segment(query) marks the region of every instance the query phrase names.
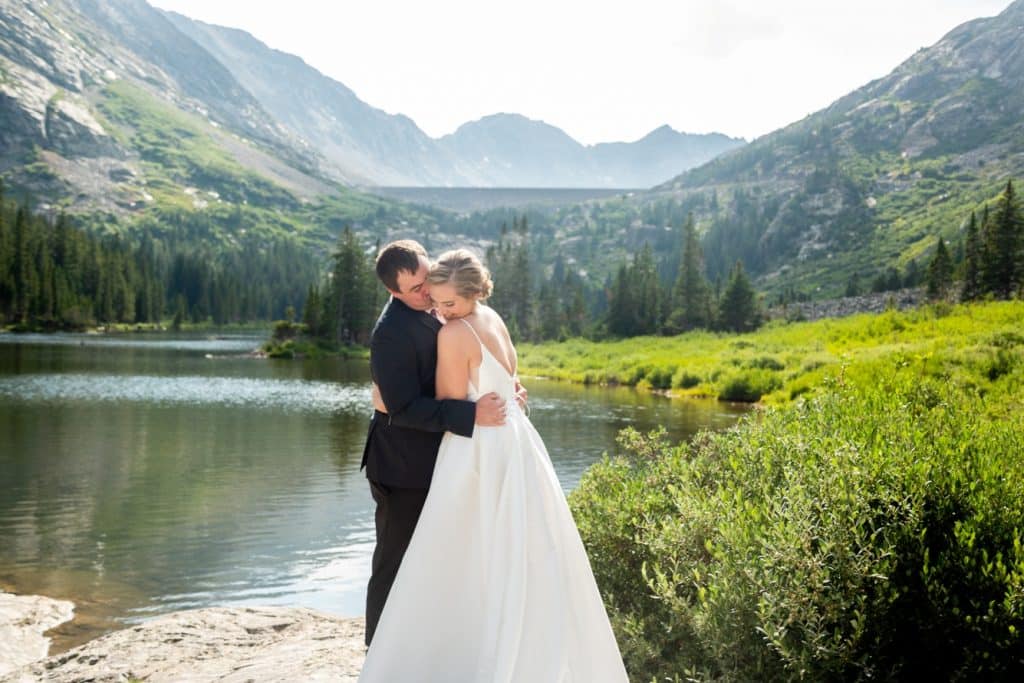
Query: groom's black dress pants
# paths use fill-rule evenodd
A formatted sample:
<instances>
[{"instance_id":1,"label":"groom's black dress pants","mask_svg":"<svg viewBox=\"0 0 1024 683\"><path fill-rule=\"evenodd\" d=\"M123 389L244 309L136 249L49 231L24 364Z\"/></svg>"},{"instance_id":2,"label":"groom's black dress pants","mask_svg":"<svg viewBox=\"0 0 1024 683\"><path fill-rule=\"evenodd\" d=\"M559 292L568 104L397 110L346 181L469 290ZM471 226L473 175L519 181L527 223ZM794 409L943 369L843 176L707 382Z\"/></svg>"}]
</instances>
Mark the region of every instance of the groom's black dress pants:
<instances>
[{"instance_id":1,"label":"groom's black dress pants","mask_svg":"<svg viewBox=\"0 0 1024 683\"><path fill-rule=\"evenodd\" d=\"M412 536L428 493L428 489L412 489L388 487L370 479L371 492L377 506L375 515L376 531L376 545L372 559L371 577L368 584L367 597L365 643L369 646L392 585Z\"/></svg>"}]
</instances>

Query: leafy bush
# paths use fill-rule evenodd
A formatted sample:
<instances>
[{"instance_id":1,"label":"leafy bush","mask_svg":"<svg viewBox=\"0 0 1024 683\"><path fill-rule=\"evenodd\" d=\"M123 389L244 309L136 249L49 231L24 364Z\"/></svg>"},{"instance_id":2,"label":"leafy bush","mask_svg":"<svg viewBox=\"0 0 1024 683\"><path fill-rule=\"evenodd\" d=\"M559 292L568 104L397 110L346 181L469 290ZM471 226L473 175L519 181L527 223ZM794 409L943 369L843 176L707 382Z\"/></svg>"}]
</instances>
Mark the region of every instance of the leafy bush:
<instances>
[{"instance_id":1,"label":"leafy bush","mask_svg":"<svg viewBox=\"0 0 1024 683\"><path fill-rule=\"evenodd\" d=\"M289 339L283 342L272 341L268 343L263 347L269 358L288 359L294 358L296 353L295 344L293 340Z\"/></svg>"},{"instance_id":2,"label":"leafy bush","mask_svg":"<svg viewBox=\"0 0 1024 683\"><path fill-rule=\"evenodd\" d=\"M658 366L650 370L647 374L646 379L650 384L652 388L662 390L671 388L673 383L674 368L667 366Z\"/></svg>"},{"instance_id":3,"label":"leafy bush","mask_svg":"<svg viewBox=\"0 0 1024 683\"><path fill-rule=\"evenodd\" d=\"M986 404L991 398L902 366L858 384L834 385L827 394L749 419L728 432L700 434L691 445L669 446L662 432L644 436L628 429L619 436L622 453L593 467L569 498L633 680L1006 680L1024 673L1024 412Z\"/></svg>"},{"instance_id":4,"label":"leafy bush","mask_svg":"<svg viewBox=\"0 0 1024 683\"><path fill-rule=\"evenodd\" d=\"M272 334L272 340L276 342L282 342L295 339L307 332L305 324L297 323L287 320L278 320L273 323Z\"/></svg>"},{"instance_id":5,"label":"leafy bush","mask_svg":"<svg viewBox=\"0 0 1024 683\"><path fill-rule=\"evenodd\" d=\"M719 400L745 402L756 402L764 395L781 387L782 383L778 375L769 370L745 369L726 374L721 384L719 391Z\"/></svg>"},{"instance_id":6,"label":"leafy bush","mask_svg":"<svg viewBox=\"0 0 1024 683\"><path fill-rule=\"evenodd\" d=\"M642 380L647 378L651 371L651 367L647 365L634 365L627 369L622 375L617 377L616 384L620 383L629 386L634 386Z\"/></svg>"},{"instance_id":7,"label":"leafy bush","mask_svg":"<svg viewBox=\"0 0 1024 683\"><path fill-rule=\"evenodd\" d=\"M692 388L700 384L702 380L700 376L685 368L679 367L673 376L672 381L672 388L688 389Z\"/></svg>"},{"instance_id":8,"label":"leafy bush","mask_svg":"<svg viewBox=\"0 0 1024 683\"><path fill-rule=\"evenodd\" d=\"M774 357L768 356L761 356L747 361L745 365L751 368L772 370L773 371L780 371L784 369L785 365Z\"/></svg>"}]
</instances>

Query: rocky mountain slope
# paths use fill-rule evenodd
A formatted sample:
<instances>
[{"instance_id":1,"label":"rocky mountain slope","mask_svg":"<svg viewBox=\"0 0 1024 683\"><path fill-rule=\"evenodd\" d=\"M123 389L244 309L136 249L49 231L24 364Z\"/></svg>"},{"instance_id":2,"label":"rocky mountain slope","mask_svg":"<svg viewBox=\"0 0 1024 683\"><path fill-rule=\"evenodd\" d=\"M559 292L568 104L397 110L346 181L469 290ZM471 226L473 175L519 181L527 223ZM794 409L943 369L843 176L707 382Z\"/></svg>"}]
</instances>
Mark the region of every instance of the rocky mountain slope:
<instances>
[{"instance_id":1,"label":"rocky mountain slope","mask_svg":"<svg viewBox=\"0 0 1024 683\"><path fill-rule=\"evenodd\" d=\"M405 116L388 114L363 103L349 88L317 72L295 56L273 50L242 31L212 26L155 9L142 0L52 0L46 3L1 0L0 11L0 172L9 186L80 209L121 212L169 198L188 206L183 190L217 191L232 184L268 184L302 199L332 193L332 185L647 187L743 142L719 135L691 136L665 129L657 132L665 144L634 143L584 147L556 128L515 116L502 115L467 124L439 141L429 137ZM166 192L152 192L154 181Z\"/></svg>"},{"instance_id":2,"label":"rocky mountain slope","mask_svg":"<svg viewBox=\"0 0 1024 683\"><path fill-rule=\"evenodd\" d=\"M954 29L936 44L918 52L887 75L843 97L828 108L661 185L644 198L647 202L673 198L690 203L707 232L704 243L710 265L720 271L741 257L766 286L779 279L814 291L824 279L841 284L856 274L863 282L887 266L906 268L910 262L926 259L939 233L956 243L962 236L962 224L970 211L997 194L1008 178L1024 177L1024 0L1017 0L998 16L973 20Z\"/></svg>"},{"instance_id":3,"label":"rocky mountain slope","mask_svg":"<svg viewBox=\"0 0 1024 683\"><path fill-rule=\"evenodd\" d=\"M163 15L141 0L47 2L0 1L0 170L8 185L33 194L42 202L67 202L73 207L117 212L140 207L170 192L183 201L182 191L214 175L222 186L248 179L308 198L331 190L319 171L319 156L272 118L207 51L175 29Z\"/></svg>"},{"instance_id":4,"label":"rocky mountain slope","mask_svg":"<svg viewBox=\"0 0 1024 683\"><path fill-rule=\"evenodd\" d=\"M236 79L282 124L322 152L333 172L349 182L394 185L424 184L443 185L450 179L453 160L445 157L436 144L406 116L388 114L363 102L345 85L325 76L309 66L299 57L271 49L244 31L206 24L169 11L166 16L180 31L200 44L233 74Z\"/></svg>"}]
</instances>

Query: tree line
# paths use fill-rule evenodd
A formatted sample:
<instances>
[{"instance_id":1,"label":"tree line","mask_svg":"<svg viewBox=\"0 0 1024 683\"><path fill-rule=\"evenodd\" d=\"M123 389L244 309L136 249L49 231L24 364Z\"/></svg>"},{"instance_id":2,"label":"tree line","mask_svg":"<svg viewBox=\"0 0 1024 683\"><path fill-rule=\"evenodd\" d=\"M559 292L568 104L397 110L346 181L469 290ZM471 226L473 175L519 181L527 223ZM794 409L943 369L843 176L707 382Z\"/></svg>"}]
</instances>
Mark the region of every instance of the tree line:
<instances>
[{"instance_id":1,"label":"tree line","mask_svg":"<svg viewBox=\"0 0 1024 683\"><path fill-rule=\"evenodd\" d=\"M735 262L725 282L709 280L702 244L690 213L678 236L679 244L657 258L649 243L645 243L598 287L592 284L558 252L549 268L542 267L544 242L531 240L527 216L513 216L511 227L502 223L497 243L488 248L484 259L496 284L489 304L503 316L515 340L538 341L584 336L594 338L671 335L697 329L739 332L755 330L765 318L760 301L741 259ZM980 220L971 213L962 247L952 253L942 238L926 267L912 260L902 272L891 266L869 285L876 292L923 285L932 299L954 295L965 302L986 297L1008 298L1023 291L1024 280L1024 218L1011 180L990 209L986 206ZM350 229L344 230L334 255L334 268L324 284L310 288L308 299L314 306L304 314L307 324L316 335L338 343L365 342L386 295L371 273L374 250L367 251ZM855 277L847 285L848 296L862 293L865 289ZM793 290L780 294L780 303L800 300L803 296Z\"/></svg>"},{"instance_id":2,"label":"tree line","mask_svg":"<svg viewBox=\"0 0 1024 683\"><path fill-rule=\"evenodd\" d=\"M758 297L740 261L736 263L724 288L711 286L706 276L702 252L692 216L688 218L682 232L681 258L677 270L666 280L656 263L652 249L647 243L599 288L591 285L558 254L549 272L539 272L539 256L533 253L526 216L513 217L511 227L503 225L498 242L487 249L484 260L496 285L488 304L501 314L515 340L540 341L585 335L596 338L678 333L694 329L748 331L756 328L763 319ZM331 270L322 282L310 286L301 318L309 335L336 344L365 343L387 294L373 274L373 258L377 249L367 250L352 229L346 226L333 253Z\"/></svg>"},{"instance_id":3,"label":"tree line","mask_svg":"<svg viewBox=\"0 0 1024 683\"><path fill-rule=\"evenodd\" d=\"M269 320L281 317L289 305L303 305L307 283L316 277L318 266L306 247L293 240L283 239L268 242L246 241L233 250L200 245L184 240L162 239L145 232L134 240L127 236L91 234L75 226L65 214L52 219L31 213L27 204L6 200L0 183L0 323L26 329L81 329L91 325L116 323L207 322L222 324Z\"/></svg>"},{"instance_id":4,"label":"tree line","mask_svg":"<svg viewBox=\"0 0 1024 683\"><path fill-rule=\"evenodd\" d=\"M960 301L973 301L988 297L1007 299L1024 292L1024 217L1012 181L1008 181L1006 187L996 200L992 211L986 204L979 223L976 213L972 211L968 220L961 257L955 260L943 238L938 237L935 251L928 265L925 283L929 298L940 299L956 296Z\"/></svg>"}]
</instances>

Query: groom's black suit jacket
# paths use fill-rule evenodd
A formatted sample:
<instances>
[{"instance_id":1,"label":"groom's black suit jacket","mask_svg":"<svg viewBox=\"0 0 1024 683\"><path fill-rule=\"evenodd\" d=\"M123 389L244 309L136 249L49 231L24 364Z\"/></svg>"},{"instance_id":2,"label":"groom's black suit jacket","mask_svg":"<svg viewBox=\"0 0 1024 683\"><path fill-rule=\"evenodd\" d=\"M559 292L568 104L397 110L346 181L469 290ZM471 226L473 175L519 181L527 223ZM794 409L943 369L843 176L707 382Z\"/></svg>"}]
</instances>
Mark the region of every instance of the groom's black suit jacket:
<instances>
[{"instance_id":1,"label":"groom's black suit jacket","mask_svg":"<svg viewBox=\"0 0 1024 683\"><path fill-rule=\"evenodd\" d=\"M435 398L435 381L437 358L437 336L442 324L428 313L411 309L400 300L392 298L377 321L371 337L371 373L389 413L375 412L370 425L361 466L366 468L367 477L386 486L419 489L429 488L439 445L445 430L467 437L472 435L475 421L475 403L468 401Z\"/></svg>"}]
</instances>

